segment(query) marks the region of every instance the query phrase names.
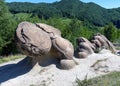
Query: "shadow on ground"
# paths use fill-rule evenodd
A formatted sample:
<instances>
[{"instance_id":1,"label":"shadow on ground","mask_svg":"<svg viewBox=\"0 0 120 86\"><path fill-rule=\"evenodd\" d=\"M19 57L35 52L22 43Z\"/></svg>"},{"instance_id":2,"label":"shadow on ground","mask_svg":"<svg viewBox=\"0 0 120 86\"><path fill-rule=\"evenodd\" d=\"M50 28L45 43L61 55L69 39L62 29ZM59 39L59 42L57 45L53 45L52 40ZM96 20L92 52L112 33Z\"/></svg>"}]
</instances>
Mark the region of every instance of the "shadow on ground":
<instances>
[{"instance_id":1,"label":"shadow on ground","mask_svg":"<svg viewBox=\"0 0 120 86\"><path fill-rule=\"evenodd\" d=\"M16 77L24 74L30 71L32 67L30 66L28 61L28 57L26 57L26 58L16 64L11 64L5 65L0 67L0 83L4 82L8 80Z\"/></svg>"},{"instance_id":2,"label":"shadow on ground","mask_svg":"<svg viewBox=\"0 0 120 86\"><path fill-rule=\"evenodd\" d=\"M25 74L29 72L33 67L33 65L32 67L30 61L29 57L27 57L25 58L16 64L11 64L5 65L0 67L0 83L4 82L8 80L12 79ZM45 67L52 64L55 64L57 68L60 68L59 65L58 59L57 61L48 61L50 62L46 61L48 62L44 62L44 64L39 64L40 66Z\"/></svg>"}]
</instances>

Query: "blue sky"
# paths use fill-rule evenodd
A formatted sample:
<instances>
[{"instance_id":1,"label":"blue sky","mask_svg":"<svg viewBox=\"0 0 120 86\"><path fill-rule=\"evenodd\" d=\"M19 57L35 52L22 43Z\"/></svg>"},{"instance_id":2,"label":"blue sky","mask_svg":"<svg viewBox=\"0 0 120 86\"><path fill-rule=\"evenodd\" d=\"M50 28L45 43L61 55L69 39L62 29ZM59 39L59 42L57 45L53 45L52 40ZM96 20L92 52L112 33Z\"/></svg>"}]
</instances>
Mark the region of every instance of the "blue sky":
<instances>
[{"instance_id":1,"label":"blue sky","mask_svg":"<svg viewBox=\"0 0 120 86\"><path fill-rule=\"evenodd\" d=\"M80 1L87 2L93 2L103 7L108 8L115 8L120 7L120 0L82 0ZM51 3L57 1L61 1L59 0L6 0L6 2L35 2L33 3L44 2Z\"/></svg>"}]
</instances>

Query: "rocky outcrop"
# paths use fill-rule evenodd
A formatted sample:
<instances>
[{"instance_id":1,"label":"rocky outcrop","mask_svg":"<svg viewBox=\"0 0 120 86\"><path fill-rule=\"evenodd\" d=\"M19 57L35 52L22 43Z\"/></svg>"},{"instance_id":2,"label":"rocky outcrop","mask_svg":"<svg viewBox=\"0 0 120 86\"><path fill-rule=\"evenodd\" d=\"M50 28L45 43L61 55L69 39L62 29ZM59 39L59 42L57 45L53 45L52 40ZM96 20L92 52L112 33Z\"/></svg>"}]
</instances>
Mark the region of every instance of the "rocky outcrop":
<instances>
[{"instance_id":1,"label":"rocky outcrop","mask_svg":"<svg viewBox=\"0 0 120 86\"><path fill-rule=\"evenodd\" d=\"M75 63L73 59L74 51L73 45L67 40L61 37L61 33L60 30L57 29L49 25L41 23L34 24L29 22L23 22L19 24L17 30L16 29L16 34L15 36L16 42L19 48L22 52L23 53L31 58L32 58L31 62L33 65L37 63L42 64L40 63L44 63L44 61L52 60L53 59L57 59L61 61L59 63L61 64L62 68L66 69L70 69L74 67L75 65ZM63 60L65 61L62 61Z\"/></svg>"},{"instance_id":2,"label":"rocky outcrop","mask_svg":"<svg viewBox=\"0 0 120 86\"><path fill-rule=\"evenodd\" d=\"M87 38L81 37L77 39L77 44L78 46L76 50L77 56L79 58L85 58L89 55L95 52L96 53L100 52L102 49L108 49L112 51L112 53L116 54L116 50L113 44L103 35L99 33L95 34L97 35L94 35L91 41L91 42L86 39Z\"/></svg>"},{"instance_id":3,"label":"rocky outcrop","mask_svg":"<svg viewBox=\"0 0 120 86\"><path fill-rule=\"evenodd\" d=\"M116 50L113 44L103 35L99 33L98 33L94 36L93 37L92 41L93 45L97 48L96 49L102 50L103 49L108 49L112 51L112 52L116 54Z\"/></svg>"},{"instance_id":4,"label":"rocky outcrop","mask_svg":"<svg viewBox=\"0 0 120 86\"><path fill-rule=\"evenodd\" d=\"M89 55L93 53L94 53L94 51L95 47L89 42L91 41L89 41L85 38L83 37L81 37L77 39L77 45L78 43L77 52L77 57L80 58L85 58Z\"/></svg>"},{"instance_id":5,"label":"rocky outcrop","mask_svg":"<svg viewBox=\"0 0 120 86\"><path fill-rule=\"evenodd\" d=\"M49 25L41 23L37 23L35 24L28 22L23 22L19 24L17 28L15 37L16 41L17 44L19 48L22 52L23 53L29 57L30 57L31 64L34 65L35 65L37 62L40 66L41 64L50 63L46 61L48 61L53 62L50 60L54 60L56 59L63 69L69 69L73 68L76 64L79 64L75 60L73 54L74 56L74 49L72 43L66 39L64 39L61 35L61 34L60 30L53 27ZM90 41L83 37L78 38L77 40L77 44L78 46L76 52L77 50L77 55L75 54L78 58L85 58L89 55L92 54L97 51L99 52L102 49L107 48L105 49L109 49L114 53L116 53L116 50L112 43L103 35L102 35L99 33L97 33L97 34L93 36L92 43Z\"/></svg>"},{"instance_id":6,"label":"rocky outcrop","mask_svg":"<svg viewBox=\"0 0 120 86\"><path fill-rule=\"evenodd\" d=\"M16 29L16 34L15 38L16 36L16 41L18 46L22 52L23 53L28 56L32 57L37 56L41 56L47 54L50 50L52 45L51 40L48 34L42 30L40 29L34 24L27 22L23 22L19 24L17 30Z\"/></svg>"},{"instance_id":7,"label":"rocky outcrop","mask_svg":"<svg viewBox=\"0 0 120 86\"><path fill-rule=\"evenodd\" d=\"M74 50L73 45L67 40L61 37L57 37L53 39L52 38L52 43L54 48L58 50L62 55L62 58L65 59L72 59L73 58Z\"/></svg>"},{"instance_id":8,"label":"rocky outcrop","mask_svg":"<svg viewBox=\"0 0 120 86\"><path fill-rule=\"evenodd\" d=\"M36 23L36 26L43 30L44 32L48 33L51 38L54 38L56 36L61 36L61 34L60 30L53 27L49 25L42 23Z\"/></svg>"}]
</instances>

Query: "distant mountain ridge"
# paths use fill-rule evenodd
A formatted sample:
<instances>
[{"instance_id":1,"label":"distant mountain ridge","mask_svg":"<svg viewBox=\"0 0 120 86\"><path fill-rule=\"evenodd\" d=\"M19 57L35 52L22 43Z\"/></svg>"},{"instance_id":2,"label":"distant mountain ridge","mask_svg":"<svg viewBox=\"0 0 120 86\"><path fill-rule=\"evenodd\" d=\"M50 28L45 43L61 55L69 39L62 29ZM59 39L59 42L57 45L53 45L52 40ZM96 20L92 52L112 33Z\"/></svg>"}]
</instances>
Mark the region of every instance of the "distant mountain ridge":
<instances>
[{"instance_id":1,"label":"distant mountain ridge","mask_svg":"<svg viewBox=\"0 0 120 86\"><path fill-rule=\"evenodd\" d=\"M109 23L109 22L113 22L119 29L120 27L120 8L110 9L106 9L96 4L91 2L89 3L84 3L78 0L60 0L62 1L51 3L30 3L26 2L22 3L23 2L17 2L7 3L8 6L10 11L15 14L16 13L32 13L39 16L39 17L43 17L47 19L47 18L55 16L66 17L71 18L75 17L81 20L90 21L88 22L92 23L97 26L103 26Z\"/></svg>"}]
</instances>

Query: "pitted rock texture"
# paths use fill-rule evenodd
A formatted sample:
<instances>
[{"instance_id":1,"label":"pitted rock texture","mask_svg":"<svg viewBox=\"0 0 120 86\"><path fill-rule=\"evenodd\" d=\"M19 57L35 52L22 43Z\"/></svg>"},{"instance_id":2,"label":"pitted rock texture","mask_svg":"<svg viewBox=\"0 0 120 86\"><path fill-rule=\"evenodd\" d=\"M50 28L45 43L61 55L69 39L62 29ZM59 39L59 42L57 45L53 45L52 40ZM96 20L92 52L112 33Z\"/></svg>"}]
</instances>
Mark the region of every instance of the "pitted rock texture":
<instances>
[{"instance_id":1,"label":"pitted rock texture","mask_svg":"<svg viewBox=\"0 0 120 86\"><path fill-rule=\"evenodd\" d=\"M49 35L40 29L34 24L27 22L23 22L19 24L17 29L16 32L16 41L18 46L24 54L25 54L32 57L37 56L39 56L44 55L50 51L52 43L51 45L51 41Z\"/></svg>"},{"instance_id":2,"label":"pitted rock texture","mask_svg":"<svg viewBox=\"0 0 120 86\"><path fill-rule=\"evenodd\" d=\"M73 61L74 49L72 43L68 41L68 40L61 37L61 31L49 25L41 23L34 24L29 22L23 22L19 24L18 27L16 31L16 35L15 36L17 44L21 51L26 55L31 58L31 64L34 65L38 63L40 65L48 65L47 63L53 62L54 64L53 60L57 59L61 65L63 69L69 69L73 68L76 64L74 60Z\"/></svg>"}]
</instances>

